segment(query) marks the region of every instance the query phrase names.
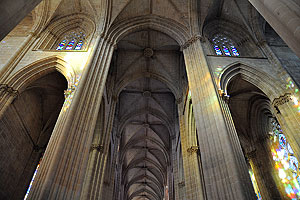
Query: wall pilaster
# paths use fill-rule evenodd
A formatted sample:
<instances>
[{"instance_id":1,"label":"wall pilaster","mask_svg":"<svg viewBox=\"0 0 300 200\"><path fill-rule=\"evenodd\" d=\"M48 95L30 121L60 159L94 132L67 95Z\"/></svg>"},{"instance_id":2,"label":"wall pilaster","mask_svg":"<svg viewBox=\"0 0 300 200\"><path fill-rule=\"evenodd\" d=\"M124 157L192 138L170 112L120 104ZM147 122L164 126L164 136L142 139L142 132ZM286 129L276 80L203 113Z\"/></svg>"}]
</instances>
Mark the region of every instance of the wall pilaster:
<instances>
[{"instance_id":1,"label":"wall pilaster","mask_svg":"<svg viewBox=\"0 0 300 200\"><path fill-rule=\"evenodd\" d=\"M202 164L206 196L207 199L255 199L255 194L250 179L244 157L230 114L228 107L224 101L220 99L216 91L201 43L200 38L184 46L184 54L190 90L192 95L194 112L198 133L198 138Z\"/></svg>"}]
</instances>

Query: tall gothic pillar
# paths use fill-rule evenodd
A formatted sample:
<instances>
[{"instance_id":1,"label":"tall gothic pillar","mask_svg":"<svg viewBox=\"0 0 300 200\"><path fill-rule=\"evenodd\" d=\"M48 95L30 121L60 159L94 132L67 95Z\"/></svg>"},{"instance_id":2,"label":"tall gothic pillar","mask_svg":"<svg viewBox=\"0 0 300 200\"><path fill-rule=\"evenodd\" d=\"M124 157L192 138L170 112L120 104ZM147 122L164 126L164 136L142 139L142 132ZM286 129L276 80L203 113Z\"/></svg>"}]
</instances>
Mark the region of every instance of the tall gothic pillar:
<instances>
[{"instance_id":1,"label":"tall gothic pillar","mask_svg":"<svg viewBox=\"0 0 300 200\"><path fill-rule=\"evenodd\" d=\"M202 175L200 172L200 168L198 160L198 152L199 154L197 143L196 132L196 128L194 122L193 114L191 106L187 105L186 108L185 115L181 114L182 112L179 113L180 129L181 140L182 150L183 163L184 173L184 182L179 184L185 188L186 194L186 198L192 200L201 200L205 199L205 195L203 189Z\"/></svg>"},{"instance_id":2,"label":"tall gothic pillar","mask_svg":"<svg viewBox=\"0 0 300 200\"><path fill-rule=\"evenodd\" d=\"M255 195L248 172L247 166L240 145L236 132L234 128L232 119L222 114L221 101L217 94L203 50L202 45L200 41L200 37L196 36L189 40L183 47L184 54L190 90L192 95L194 112L198 133L198 138L205 186L206 198L210 200L217 199L254 199ZM185 148L183 151L187 151Z\"/></svg>"},{"instance_id":3,"label":"tall gothic pillar","mask_svg":"<svg viewBox=\"0 0 300 200\"><path fill-rule=\"evenodd\" d=\"M275 185L282 182L279 181L281 180L276 179L277 173L276 175L274 171L275 167L272 164L272 160L270 150L266 140L267 140L267 138L263 138L261 142L257 142L254 149L251 151L246 153L249 160L249 163L253 171L259 189L263 199L266 200L271 200L282 199L279 189L281 185Z\"/></svg>"},{"instance_id":4,"label":"tall gothic pillar","mask_svg":"<svg viewBox=\"0 0 300 200\"><path fill-rule=\"evenodd\" d=\"M83 183L88 162L89 154L91 147L93 135L107 75L113 51L113 45L109 42L102 38L98 38L98 42L94 49L94 55L92 60L85 70L78 88L75 92L72 102L69 108L66 112L62 111L57 122L48 145L40 168L38 172L31 191L29 195L29 199L80 199Z\"/></svg>"},{"instance_id":5,"label":"tall gothic pillar","mask_svg":"<svg viewBox=\"0 0 300 200\"><path fill-rule=\"evenodd\" d=\"M286 136L294 152L294 153L299 160L300 156L300 137L299 129L300 119L300 115L298 109L294 105L292 97L290 93L285 93L287 94L282 95L274 100L272 104L277 111L276 115L276 119L278 120L280 125Z\"/></svg>"},{"instance_id":6,"label":"tall gothic pillar","mask_svg":"<svg viewBox=\"0 0 300 200\"><path fill-rule=\"evenodd\" d=\"M106 167L110 167L108 155L112 155L107 151L110 151L109 147L110 143L112 128L114 117L116 102L116 100L110 102L110 109L104 114L108 115L108 120L102 120L100 115L104 116L103 113L99 113L99 115L92 144L90 151L89 162L88 168L86 174L85 182L82 190L81 199L99 199L99 196L101 197L100 199L113 199L107 196L112 195L112 191L106 192L110 189L112 190L114 181L110 179L110 182L105 182L104 179L107 174L104 172L110 171ZM113 169L110 173L115 173L114 172L114 166L111 166ZM113 178L113 174L109 175ZM102 112L105 112L103 108Z\"/></svg>"},{"instance_id":7,"label":"tall gothic pillar","mask_svg":"<svg viewBox=\"0 0 300 200\"><path fill-rule=\"evenodd\" d=\"M299 58L300 56L300 5L295 2L295 0L248 0L258 11L273 28L287 44L296 54Z\"/></svg>"}]
</instances>

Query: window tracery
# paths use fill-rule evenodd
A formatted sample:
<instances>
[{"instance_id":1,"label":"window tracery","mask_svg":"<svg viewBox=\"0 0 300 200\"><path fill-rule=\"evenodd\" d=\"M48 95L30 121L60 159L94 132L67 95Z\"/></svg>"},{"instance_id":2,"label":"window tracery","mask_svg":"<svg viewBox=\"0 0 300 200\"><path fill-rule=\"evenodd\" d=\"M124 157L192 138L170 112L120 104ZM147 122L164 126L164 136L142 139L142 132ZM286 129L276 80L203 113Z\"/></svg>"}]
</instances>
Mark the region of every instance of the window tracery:
<instances>
[{"instance_id":1,"label":"window tracery","mask_svg":"<svg viewBox=\"0 0 300 200\"><path fill-rule=\"evenodd\" d=\"M275 164L275 168L282 183L284 187L287 196L291 199L300 199L300 176L298 160L295 156L293 151L284 134L278 122L274 120L272 123L271 142L271 151Z\"/></svg>"},{"instance_id":2,"label":"window tracery","mask_svg":"<svg viewBox=\"0 0 300 200\"><path fill-rule=\"evenodd\" d=\"M232 40L221 34L218 34L214 36L212 40L213 45L216 55L234 56L240 56L239 52L238 51L234 45L232 41Z\"/></svg>"},{"instance_id":3,"label":"window tracery","mask_svg":"<svg viewBox=\"0 0 300 200\"><path fill-rule=\"evenodd\" d=\"M86 35L82 32L77 33L75 32L71 32L71 33L65 36L61 41L56 48L56 50L82 50L82 46L83 47Z\"/></svg>"}]
</instances>

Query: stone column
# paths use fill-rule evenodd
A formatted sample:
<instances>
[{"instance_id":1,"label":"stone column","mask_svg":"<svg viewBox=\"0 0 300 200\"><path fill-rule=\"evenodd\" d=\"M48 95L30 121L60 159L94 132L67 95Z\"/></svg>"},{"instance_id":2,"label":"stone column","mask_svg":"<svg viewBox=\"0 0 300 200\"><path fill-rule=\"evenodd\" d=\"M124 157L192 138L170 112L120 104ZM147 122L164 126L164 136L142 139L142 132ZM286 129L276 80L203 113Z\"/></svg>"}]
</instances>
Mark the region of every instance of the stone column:
<instances>
[{"instance_id":1,"label":"stone column","mask_svg":"<svg viewBox=\"0 0 300 200\"><path fill-rule=\"evenodd\" d=\"M293 0L248 0L258 11L273 28L286 43L295 53L299 58L300 56L300 6Z\"/></svg>"},{"instance_id":2,"label":"stone column","mask_svg":"<svg viewBox=\"0 0 300 200\"><path fill-rule=\"evenodd\" d=\"M275 114L277 120L278 120L281 127L297 158L299 159L300 157L300 133L299 129L300 121L300 115L298 109L293 104L292 98L290 93L285 93L287 94L282 95L275 99L274 100L272 104L276 113Z\"/></svg>"},{"instance_id":3,"label":"stone column","mask_svg":"<svg viewBox=\"0 0 300 200\"><path fill-rule=\"evenodd\" d=\"M249 158L249 163L252 169L259 189L263 199L266 200L271 200L282 199L282 198L279 191L279 184L277 188L276 182L281 184L280 180L272 175L275 175L274 169L275 169L272 163L272 160L270 150L268 147L268 144L266 144L266 139L261 139L264 141L260 142L259 142L255 145L255 149L251 151L246 153L248 160Z\"/></svg>"},{"instance_id":4,"label":"stone column","mask_svg":"<svg viewBox=\"0 0 300 200\"><path fill-rule=\"evenodd\" d=\"M95 129L95 133L90 151L89 163L83 188L82 190L81 199L100 199L98 198L107 195L105 191L103 193L104 187L105 189L107 183L104 183L105 174L109 152L109 148L111 136L112 126L114 118L115 109L116 101L112 101L110 104L110 109L104 115L108 115L108 120L102 120L101 117L104 113L99 113L97 124ZM101 199L107 199L105 198L100 198Z\"/></svg>"},{"instance_id":5,"label":"stone column","mask_svg":"<svg viewBox=\"0 0 300 200\"><path fill-rule=\"evenodd\" d=\"M46 150L44 158L29 196L29 199L80 199L84 179L88 162L89 153L91 148L92 140L104 88L109 67L113 51L113 44L99 37L96 44L91 62L86 68L84 72L78 88L75 92L72 102L68 110L61 113L54 129Z\"/></svg>"},{"instance_id":6,"label":"stone column","mask_svg":"<svg viewBox=\"0 0 300 200\"><path fill-rule=\"evenodd\" d=\"M226 104L219 97L209 69L199 36L196 36L189 40L183 47L184 54L190 90L192 96L194 112L198 133L198 137L204 180L204 184L206 196L205 198L210 200L219 199L255 199L255 194L252 186L244 156L230 114L229 109L225 110L221 104Z\"/></svg>"},{"instance_id":7,"label":"stone column","mask_svg":"<svg viewBox=\"0 0 300 200\"><path fill-rule=\"evenodd\" d=\"M205 199L204 195L202 179L201 174L199 170L200 169L198 159L198 155L199 149L197 145L196 132L196 128L193 126L194 122L193 118L193 114L191 106L187 105L185 113L183 116L182 112L179 112L180 131L182 150L183 163L185 182L180 184L182 187L184 183L186 194L186 198L190 200L200 200Z\"/></svg>"}]
</instances>

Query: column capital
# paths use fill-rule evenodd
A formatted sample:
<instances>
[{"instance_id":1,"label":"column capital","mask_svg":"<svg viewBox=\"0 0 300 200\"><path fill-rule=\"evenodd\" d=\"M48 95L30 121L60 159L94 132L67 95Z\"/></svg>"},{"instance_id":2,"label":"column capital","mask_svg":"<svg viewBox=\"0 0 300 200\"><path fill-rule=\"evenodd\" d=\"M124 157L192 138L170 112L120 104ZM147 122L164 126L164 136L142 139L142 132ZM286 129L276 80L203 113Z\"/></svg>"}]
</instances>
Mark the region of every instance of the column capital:
<instances>
[{"instance_id":1,"label":"column capital","mask_svg":"<svg viewBox=\"0 0 300 200\"><path fill-rule=\"evenodd\" d=\"M256 157L256 149L253 149L253 150L246 153L246 156L249 158L247 159L252 159Z\"/></svg>"},{"instance_id":2,"label":"column capital","mask_svg":"<svg viewBox=\"0 0 300 200\"><path fill-rule=\"evenodd\" d=\"M198 40L202 41L200 42L204 42L206 41L204 37L200 35L195 35L193 36L182 45L181 48L183 50L187 48L197 41Z\"/></svg>"},{"instance_id":3,"label":"column capital","mask_svg":"<svg viewBox=\"0 0 300 200\"><path fill-rule=\"evenodd\" d=\"M104 149L103 145L97 144L92 144L91 147L91 151L96 150L101 153L104 153Z\"/></svg>"},{"instance_id":4,"label":"column capital","mask_svg":"<svg viewBox=\"0 0 300 200\"><path fill-rule=\"evenodd\" d=\"M230 95L226 94L222 89L219 89L218 92L221 97L225 102L226 103L228 104L229 103Z\"/></svg>"},{"instance_id":5,"label":"column capital","mask_svg":"<svg viewBox=\"0 0 300 200\"><path fill-rule=\"evenodd\" d=\"M279 97L274 99L272 103L274 106L279 106L284 104L290 101L291 99L292 101L291 95L290 93L286 93L283 95L279 96Z\"/></svg>"},{"instance_id":6,"label":"column capital","mask_svg":"<svg viewBox=\"0 0 300 200\"><path fill-rule=\"evenodd\" d=\"M19 94L18 90L16 90L6 84L0 84L0 94L7 94L14 97L17 97Z\"/></svg>"},{"instance_id":7,"label":"column capital","mask_svg":"<svg viewBox=\"0 0 300 200\"><path fill-rule=\"evenodd\" d=\"M191 156L194 152L195 153L199 154L200 152L200 150L199 146L191 146L191 147L187 149L187 151Z\"/></svg>"},{"instance_id":8,"label":"column capital","mask_svg":"<svg viewBox=\"0 0 300 200\"><path fill-rule=\"evenodd\" d=\"M291 95L290 93L286 93L283 95L279 96L279 97L274 99L272 103L273 106L277 112L278 113L280 113L279 108L279 106L283 105L291 100L292 100Z\"/></svg>"}]
</instances>

